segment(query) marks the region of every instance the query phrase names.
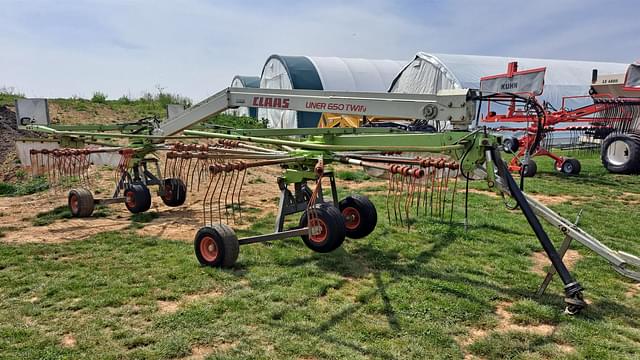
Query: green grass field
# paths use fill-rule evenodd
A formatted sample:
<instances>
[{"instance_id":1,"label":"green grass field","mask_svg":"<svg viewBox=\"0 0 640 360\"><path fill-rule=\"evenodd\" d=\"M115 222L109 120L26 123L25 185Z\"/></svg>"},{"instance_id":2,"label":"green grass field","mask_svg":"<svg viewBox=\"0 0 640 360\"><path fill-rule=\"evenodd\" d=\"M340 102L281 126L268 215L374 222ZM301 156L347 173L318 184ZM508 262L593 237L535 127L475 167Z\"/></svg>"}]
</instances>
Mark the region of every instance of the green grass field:
<instances>
[{"instance_id":1,"label":"green grass field","mask_svg":"<svg viewBox=\"0 0 640 360\"><path fill-rule=\"evenodd\" d=\"M375 187L366 191L378 206L379 222L376 232L362 240L347 240L342 248L328 254L313 253L298 239L242 247L237 265L229 270L202 268L196 261L191 243L139 236L132 232L103 233L83 241L59 244L0 245L0 359L118 358L163 359L184 357L222 359L409 358L422 359L439 358L614 359L640 358L640 294L629 292L633 284L615 273L604 260L577 244L573 246L582 256L572 271L585 288L589 306L580 316L565 316L561 282L556 278L543 298L533 296L542 278L532 270L532 254L542 250L521 213L507 210L497 198L477 193L470 193L470 225L467 231L461 226L462 196L459 197L453 226L427 218L418 219L410 231L386 223L385 189ZM612 248L640 254L637 232L640 177L608 175L592 154L583 161L583 174L570 178L553 172L549 161L539 160L540 175L525 184L527 192L566 197L568 202L550 206L571 220L583 208L582 227ZM258 220L240 236L270 231L274 219L272 214ZM561 239L559 232L547 227L557 245ZM485 189L485 183L475 182L472 188ZM543 327L551 332L529 331Z\"/></svg>"}]
</instances>

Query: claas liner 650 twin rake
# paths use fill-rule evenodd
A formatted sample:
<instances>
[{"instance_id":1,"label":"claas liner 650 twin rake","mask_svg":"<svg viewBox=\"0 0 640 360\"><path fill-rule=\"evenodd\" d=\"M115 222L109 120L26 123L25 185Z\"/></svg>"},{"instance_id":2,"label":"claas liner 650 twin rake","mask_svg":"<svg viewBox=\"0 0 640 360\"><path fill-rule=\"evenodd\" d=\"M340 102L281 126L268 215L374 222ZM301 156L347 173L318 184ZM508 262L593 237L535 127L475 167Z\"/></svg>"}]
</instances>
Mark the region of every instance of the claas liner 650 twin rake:
<instances>
[{"instance_id":1,"label":"claas liner 650 twin rake","mask_svg":"<svg viewBox=\"0 0 640 360\"><path fill-rule=\"evenodd\" d=\"M124 201L133 212L149 209L149 185L159 185L158 192L169 206L184 203L188 187L201 187L205 194L203 203L204 225L195 236L195 254L202 265L227 268L236 262L241 245L300 236L308 247L317 252L329 252L341 246L345 237L360 238L372 233L377 222L375 205L365 196L355 194L339 201L331 164L340 163L362 166L366 171L387 177L389 184L387 203L390 222L392 214L397 223L409 226L411 216L427 215L446 219L451 216L459 178L485 178L489 187L513 199L526 218L553 265L547 280L556 272L564 283L568 313L576 313L585 306L581 286L572 276L561 259L570 241L575 239L604 257L622 274L640 282L640 272L629 269L640 266L640 258L610 249L570 222L523 193L510 174L500 154L502 139L481 128L470 131L469 127L476 117L476 103L492 99L474 90L451 90L429 95L228 88L208 98L177 116L147 129L147 134L119 134L134 140L135 145L126 147L67 150L69 158L85 156L86 151L118 151L121 157L114 196L108 202ZM438 133L410 133L387 129L243 129L187 130L208 117L238 106L248 106L318 112L328 111L363 116L375 115L441 121L449 130ZM277 182L281 193L274 233L238 239L233 229L225 223L242 218L240 197L247 169L278 164L284 169ZM69 203L75 215L85 215L90 212L74 211L74 206L85 209L102 200L94 200L88 188L70 191ZM76 146L95 138L96 133L64 131L34 125L27 127L33 130L47 131L62 139L72 139ZM558 252L539 221L538 215L565 233L565 242ZM302 212L299 225L292 229L284 229L285 216ZM86 159L64 169L76 175L88 167ZM148 169L149 164L158 164L159 152L166 154L165 166L156 166L154 175ZM323 193L323 179L330 184L330 196ZM41 158L40 163L51 166L57 161ZM183 142L170 144L164 141L177 137ZM198 144L185 142L196 138L203 140Z\"/></svg>"}]
</instances>

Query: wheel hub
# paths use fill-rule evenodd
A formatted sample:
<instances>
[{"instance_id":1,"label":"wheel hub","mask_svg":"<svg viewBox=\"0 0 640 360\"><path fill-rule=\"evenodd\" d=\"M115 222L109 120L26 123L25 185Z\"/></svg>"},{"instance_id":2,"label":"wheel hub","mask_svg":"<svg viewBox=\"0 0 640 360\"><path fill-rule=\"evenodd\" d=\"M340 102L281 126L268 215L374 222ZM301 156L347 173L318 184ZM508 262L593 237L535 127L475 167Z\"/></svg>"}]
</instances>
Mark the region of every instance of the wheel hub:
<instances>
[{"instance_id":1,"label":"wheel hub","mask_svg":"<svg viewBox=\"0 0 640 360\"><path fill-rule=\"evenodd\" d=\"M206 261L210 262L215 261L218 256L219 252L216 244L213 238L209 236L205 236L201 241L200 246L200 251L202 256Z\"/></svg>"},{"instance_id":2,"label":"wheel hub","mask_svg":"<svg viewBox=\"0 0 640 360\"><path fill-rule=\"evenodd\" d=\"M629 161L630 148L626 142L621 140L617 140L612 142L609 146L607 150L607 159L612 165L619 166L623 165Z\"/></svg>"},{"instance_id":3,"label":"wheel hub","mask_svg":"<svg viewBox=\"0 0 640 360\"><path fill-rule=\"evenodd\" d=\"M315 218L310 221L310 234L309 239L314 242L319 243L324 242L327 238L328 234L327 225L323 220Z\"/></svg>"},{"instance_id":4,"label":"wheel hub","mask_svg":"<svg viewBox=\"0 0 640 360\"><path fill-rule=\"evenodd\" d=\"M345 219L345 227L350 230L354 230L358 228L360 225L361 219L360 214L358 210L352 207L347 207L342 210L342 213Z\"/></svg>"},{"instance_id":5,"label":"wheel hub","mask_svg":"<svg viewBox=\"0 0 640 360\"><path fill-rule=\"evenodd\" d=\"M135 198L133 193L132 192L128 192L125 197L125 201L128 207L132 208L135 207Z\"/></svg>"},{"instance_id":6,"label":"wheel hub","mask_svg":"<svg viewBox=\"0 0 640 360\"><path fill-rule=\"evenodd\" d=\"M78 212L79 206L79 201L77 195L75 195L75 194L71 196L70 201L70 206L71 210L74 214Z\"/></svg>"}]
</instances>

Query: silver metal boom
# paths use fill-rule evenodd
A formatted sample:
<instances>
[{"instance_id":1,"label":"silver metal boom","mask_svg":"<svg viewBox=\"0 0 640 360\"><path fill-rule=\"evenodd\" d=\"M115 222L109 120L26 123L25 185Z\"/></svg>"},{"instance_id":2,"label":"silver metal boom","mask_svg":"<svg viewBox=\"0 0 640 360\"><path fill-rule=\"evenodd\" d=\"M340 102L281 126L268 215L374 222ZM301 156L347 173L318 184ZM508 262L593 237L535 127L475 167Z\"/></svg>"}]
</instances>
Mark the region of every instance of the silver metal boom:
<instances>
[{"instance_id":1,"label":"silver metal boom","mask_svg":"<svg viewBox=\"0 0 640 360\"><path fill-rule=\"evenodd\" d=\"M366 116L383 116L414 119L422 119L447 122L456 130L466 130L475 115L475 90L460 89L439 91L437 95L428 95L358 92L343 92L307 90L257 89L253 88L227 88L188 109L183 113L161 124L155 135L171 136L209 117L220 113L230 108L243 107L270 108L321 113L325 112Z\"/></svg>"}]
</instances>

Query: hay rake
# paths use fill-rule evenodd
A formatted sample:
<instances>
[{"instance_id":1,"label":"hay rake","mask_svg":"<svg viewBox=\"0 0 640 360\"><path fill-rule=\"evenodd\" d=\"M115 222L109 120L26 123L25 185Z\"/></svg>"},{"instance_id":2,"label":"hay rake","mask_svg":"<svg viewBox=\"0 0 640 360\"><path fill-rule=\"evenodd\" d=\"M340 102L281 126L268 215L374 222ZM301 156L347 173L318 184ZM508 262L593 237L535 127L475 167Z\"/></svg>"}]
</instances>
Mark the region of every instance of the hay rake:
<instances>
[{"instance_id":1,"label":"hay rake","mask_svg":"<svg viewBox=\"0 0 640 360\"><path fill-rule=\"evenodd\" d=\"M559 227L564 233L605 257L618 271L640 282L640 273L632 269L640 266L640 258L612 250L544 206L526 197L517 185L500 156L503 138L488 133L486 129L468 130L476 114L475 103L487 99L476 91L452 90L433 95L421 95L229 88L216 94L175 117L151 129L148 135L120 134L131 139L134 146L119 149L118 181L112 198L141 206L134 210L145 211L151 202L147 185L159 185L160 196L172 195L174 205L183 203L188 189L201 188L206 192L203 199L203 226L197 231L194 242L196 257L202 265L227 268L235 263L242 245L300 236L307 246L316 252L330 252L341 246L346 237L355 239L365 237L374 230L378 220L375 205L365 196L355 194L339 200L332 165L339 163L359 166L388 180L387 212L398 225L410 227L415 216L428 216L452 221L459 174L468 179L474 174L483 173L489 188L514 199L528 221L563 283L568 311L574 314L584 308L581 285L572 277L536 215ZM409 133L385 128L285 129L227 129L212 131L188 130L192 125L229 108L248 105L318 112L331 108L346 114L396 116L446 122L450 130L440 133ZM278 182L280 197L274 232L239 239L227 223L242 221L242 191L248 169L275 165L284 168ZM48 131L59 137L71 137L77 141L98 136L94 133L62 131L40 126L29 126L30 130ZM70 192L69 204L80 206L92 194L86 189L75 189ZM285 230L285 217L302 212L297 226ZM198 138L201 144L164 143L175 138L182 140ZM162 153L166 155L162 173L158 162ZM149 164L155 164L155 174L149 171ZM185 137L175 136L182 131ZM330 191L326 194L327 181Z\"/></svg>"},{"instance_id":2,"label":"hay rake","mask_svg":"<svg viewBox=\"0 0 640 360\"><path fill-rule=\"evenodd\" d=\"M511 62L506 74L489 76L481 78L481 88L491 88L497 91L505 87L513 90L493 94L489 102L506 103L508 107L506 114L497 114L489 108L488 115L481 121L491 123L515 123L527 125L518 127L496 127L495 131L523 132L522 137L505 139L505 150L514 155L509 163L509 170L530 177L536 175L537 165L532 158L545 156L553 159L556 171L571 175L580 174L581 164L577 159L560 157L549 150L553 145L554 133L569 133L569 146L573 149L596 149L601 141L603 163L611 172L635 172L640 170L640 128L640 98L636 97L618 97L608 93L591 89L590 96L564 96L559 110L539 103L535 98L543 93L543 82L534 81L535 78L544 79L545 68L518 71L517 62ZM618 170L620 164L609 164L607 151L613 141L635 143L638 148L635 154L619 155L622 159L633 164ZM566 105L569 100L586 100L590 100L591 104L572 109ZM618 153L629 152L629 148L623 146ZM605 87L610 87L612 83L609 78ZM597 72L594 76L594 87L599 88L595 83ZM616 83L622 86L624 79ZM631 133L631 137L620 135Z\"/></svg>"}]
</instances>

